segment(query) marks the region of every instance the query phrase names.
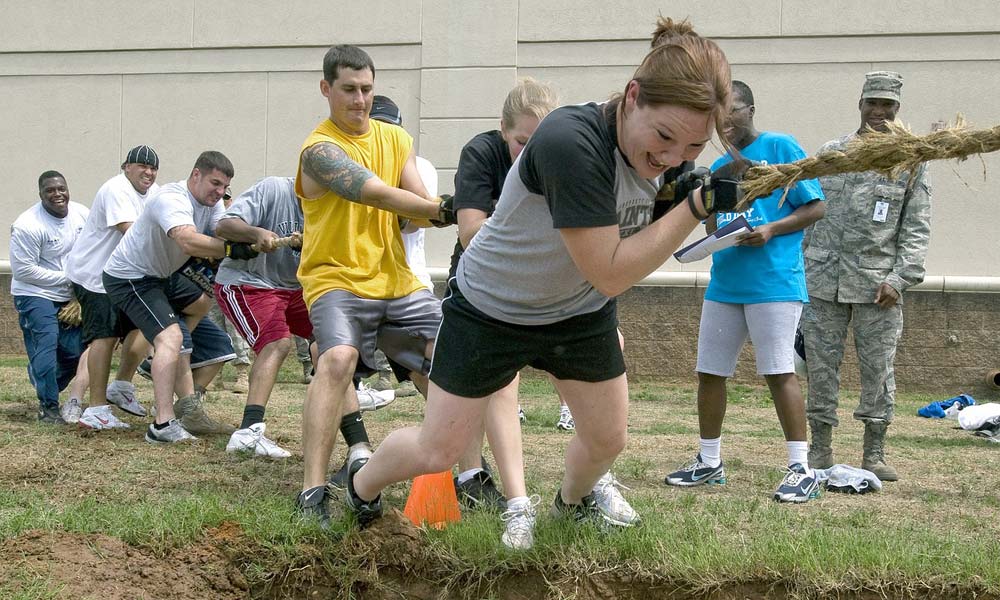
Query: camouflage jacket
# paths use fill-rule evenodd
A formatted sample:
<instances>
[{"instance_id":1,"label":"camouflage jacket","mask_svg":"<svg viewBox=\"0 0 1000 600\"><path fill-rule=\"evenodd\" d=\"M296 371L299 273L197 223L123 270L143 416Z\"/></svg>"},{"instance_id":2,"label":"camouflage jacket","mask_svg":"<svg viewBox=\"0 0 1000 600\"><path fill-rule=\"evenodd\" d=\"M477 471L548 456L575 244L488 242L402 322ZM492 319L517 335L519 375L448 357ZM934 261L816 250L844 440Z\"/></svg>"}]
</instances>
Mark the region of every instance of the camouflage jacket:
<instances>
[{"instance_id":1,"label":"camouflage jacket","mask_svg":"<svg viewBox=\"0 0 1000 600\"><path fill-rule=\"evenodd\" d=\"M905 173L896 181L874 172L851 173L828 176L819 178L826 200L826 215L805 232L804 255L808 294L822 299L846 303L872 303L880 283L887 283L902 295L907 288L922 281L925 273L924 265L930 236L931 196L930 179L924 163L913 173ZM827 143L819 151L841 150L856 134L851 134Z\"/></svg>"}]
</instances>

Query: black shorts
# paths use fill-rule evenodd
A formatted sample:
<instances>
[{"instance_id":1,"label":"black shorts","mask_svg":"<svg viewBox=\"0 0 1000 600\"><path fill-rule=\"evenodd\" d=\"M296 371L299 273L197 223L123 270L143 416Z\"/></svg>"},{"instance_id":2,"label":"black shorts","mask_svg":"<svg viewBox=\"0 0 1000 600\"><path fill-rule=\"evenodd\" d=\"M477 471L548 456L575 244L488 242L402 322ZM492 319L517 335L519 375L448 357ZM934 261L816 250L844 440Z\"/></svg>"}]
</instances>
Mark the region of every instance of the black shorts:
<instances>
[{"instance_id":1,"label":"black shorts","mask_svg":"<svg viewBox=\"0 0 1000 600\"><path fill-rule=\"evenodd\" d=\"M443 318L436 341L429 379L449 393L470 398L484 397L507 386L524 366L529 366L546 371L558 379L592 382L607 381L625 373L625 364L618 338L616 302L613 298L599 310L547 325L530 326L510 324L486 315L471 305L459 291L453 278L448 284L448 295L442 303Z\"/></svg>"},{"instance_id":2,"label":"black shorts","mask_svg":"<svg viewBox=\"0 0 1000 600\"><path fill-rule=\"evenodd\" d=\"M81 307L82 325L82 342L85 347L96 339L115 338L122 339L136 327L124 313L112 304L110 297L106 294L95 293L75 283L73 287L74 293Z\"/></svg>"},{"instance_id":3,"label":"black shorts","mask_svg":"<svg viewBox=\"0 0 1000 600\"><path fill-rule=\"evenodd\" d=\"M175 273L168 279L145 277L138 279L120 279L103 273L103 284L113 304L124 312L127 317L141 330L145 338L152 344L158 334L173 324L179 324L183 309L200 299L204 293L200 288L184 276ZM182 353L191 353L190 334L184 336Z\"/></svg>"}]
</instances>

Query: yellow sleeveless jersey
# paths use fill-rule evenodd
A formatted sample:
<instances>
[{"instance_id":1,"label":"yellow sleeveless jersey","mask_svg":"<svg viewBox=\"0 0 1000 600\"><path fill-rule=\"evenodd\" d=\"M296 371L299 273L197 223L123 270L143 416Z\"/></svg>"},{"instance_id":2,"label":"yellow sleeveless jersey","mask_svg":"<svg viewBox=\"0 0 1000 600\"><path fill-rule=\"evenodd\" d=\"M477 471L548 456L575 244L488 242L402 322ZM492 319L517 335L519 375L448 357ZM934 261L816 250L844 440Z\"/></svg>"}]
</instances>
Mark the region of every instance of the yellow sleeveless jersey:
<instances>
[{"instance_id":1,"label":"yellow sleeveless jersey","mask_svg":"<svg viewBox=\"0 0 1000 600\"><path fill-rule=\"evenodd\" d=\"M350 201L330 191L318 198L304 198L301 182L301 151L300 162L295 184L296 193L301 201L304 218L303 245L298 273L307 307L326 292L339 289L367 299L392 299L406 296L423 287L408 267L397 217L394 213ZM412 139L404 129L370 119L368 133L356 136L343 132L327 118L305 140L302 151L316 143L327 142L337 145L355 162L365 167L390 186L398 186L403 168L412 148Z\"/></svg>"}]
</instances>

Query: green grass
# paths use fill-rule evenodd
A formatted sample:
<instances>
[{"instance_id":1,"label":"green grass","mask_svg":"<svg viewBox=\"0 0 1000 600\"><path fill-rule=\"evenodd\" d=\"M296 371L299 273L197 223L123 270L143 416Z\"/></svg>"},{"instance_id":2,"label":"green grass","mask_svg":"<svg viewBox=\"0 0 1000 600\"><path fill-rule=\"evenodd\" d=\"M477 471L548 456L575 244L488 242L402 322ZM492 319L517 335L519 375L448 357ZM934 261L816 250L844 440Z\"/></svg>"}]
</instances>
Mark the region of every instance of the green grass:
<instances>
[{"instance_id":1,"label":"green grass","mask_svg":"<svg viewBox=\"0 0 1000 600\"><path fill-rule=\"evenodd\" d=\"M850 589L888 597L1000 596L1000 525L992 516L1000 506L997 447L952 428L953 422L923 420L911 415L933 398L902 393L890 440L890 457L904 477L879 493L857 496L828 493L800 507L773 503L769 496L783 476L784 444L767 388L731 384L723 448L728 485L686 489L663 486L663 475L694 456L699 438L693 387L645 382L631 389L630 444L613 469L627 489L624 493L644 518L640 528L617 532L577 526L546 516L563 471L562 452L573 436L554 430L559 405L550 383L541 377L524 377L520 399L529 419L523 429L528 490L540 496L535 548L516 554L498 543L503 526L496 514L465 514L461 523L429 532L406 550L378 550L381 540L357 531L337 506L331 532L298 519L293 502L301 481L301 404L305 391L297 361L288 360L268 410L268 433L294 453L288 461L267 461L225 454L225 438L214 438L192 448L153 448L141 441L141 420L130 418L135 431L94 437L38 424L32 420L33 395L23 378L23 364L10 359L0 371L0 545L32 530L108 535L159 556L205 542L207 530L234 523L241 535L230 554L258 597L270 597L288 585L288 598L327 582L337 582L340 598L374 586L400 583L371 575L386 564L458 596L501 598L516 584L534 580L556 598L582 595L578 583L626 573L635 583L612 589L617 594L645 585L674 586L689 594L738 589L749 582L778 586L793 597L818 597ZM63 597L74 584L26 574L4 581L0 564L0 598L23 600ZM373 441L382 440L390 430L419 420L423 413L422 399L403 399L366 418ZM845 393L834 448L838 461L851 462L860 456L861 426L849 417L857 398ZM234 422L242 411L243 397L225 393L211 395L208 410ZM384 505L403 509L409 485L397 484L385 492ZM333 467L343 460L340 440ZM148 383L141 382L141 395L149 397ZM12 559L0 551L0 563Z\"/></svg>"}]
</instances>

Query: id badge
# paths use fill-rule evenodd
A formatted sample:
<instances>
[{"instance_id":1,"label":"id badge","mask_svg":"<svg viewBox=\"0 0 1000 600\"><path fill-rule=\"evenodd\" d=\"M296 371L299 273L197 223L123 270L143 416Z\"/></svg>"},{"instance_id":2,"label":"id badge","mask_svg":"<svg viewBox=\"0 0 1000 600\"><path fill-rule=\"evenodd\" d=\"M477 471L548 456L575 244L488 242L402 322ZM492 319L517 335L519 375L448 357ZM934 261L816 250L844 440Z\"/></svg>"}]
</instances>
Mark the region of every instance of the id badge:
<instances>
[{"instance_id":1,"label":"id badge","mask_svg":"<svg viewBox=\"0 0 1000 600\"><path fill-rule=\"evenodd\" d=\"M886 222L889 210L889 203L884 201L878 201L875 203L875 207L872 219L873 221L882 223Z\"/></svg>"}]
</instances>

